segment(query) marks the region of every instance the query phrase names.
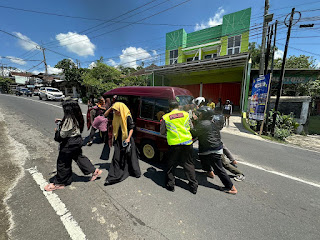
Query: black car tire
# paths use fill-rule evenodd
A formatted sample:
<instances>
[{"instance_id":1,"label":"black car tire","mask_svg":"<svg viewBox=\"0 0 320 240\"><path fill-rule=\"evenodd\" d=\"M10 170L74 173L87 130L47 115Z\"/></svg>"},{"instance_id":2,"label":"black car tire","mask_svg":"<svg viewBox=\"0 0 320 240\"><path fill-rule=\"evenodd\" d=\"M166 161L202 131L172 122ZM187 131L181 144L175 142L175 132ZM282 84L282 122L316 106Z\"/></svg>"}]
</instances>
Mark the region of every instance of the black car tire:
<instances>
[{"instance_id":1,"label":"black car tire","mask_svg":"<svg viewBox=\"0 0 320 240\"><path fill-rule=\"evenodd\" d=\"M39 100L42 100L42 98L39 94Z\"/></svg>"},{"instance_id":2,"label":"black car tire","mask_svg":"<svg viewBox=\"0 0 320 240\"><path fill-rule=\"evenodd\" d=\"M143 160L150 161L159 161L160 159L160 154L158 149L154 141L147 139L146 139L142 141L140 145L140 156Z\"/></svg>"}]
</instances>

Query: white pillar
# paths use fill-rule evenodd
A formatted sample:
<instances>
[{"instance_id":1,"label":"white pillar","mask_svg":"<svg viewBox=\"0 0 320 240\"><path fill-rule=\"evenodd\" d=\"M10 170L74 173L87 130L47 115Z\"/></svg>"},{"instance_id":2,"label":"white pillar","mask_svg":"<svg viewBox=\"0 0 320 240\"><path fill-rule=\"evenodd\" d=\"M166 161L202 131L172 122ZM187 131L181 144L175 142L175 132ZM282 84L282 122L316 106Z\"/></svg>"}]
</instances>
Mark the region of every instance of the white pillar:
<instances>
[{"instance_id":1,"label":"white pillar","mask_svg":"<svg viewBox=\"0 0 320 240\"><path fill-rule=\"evenodd\" d=\"M202 97L203 89L203 83L201 81L200 86L200 90L199 97Z\"/></svg>"}]
</instances>

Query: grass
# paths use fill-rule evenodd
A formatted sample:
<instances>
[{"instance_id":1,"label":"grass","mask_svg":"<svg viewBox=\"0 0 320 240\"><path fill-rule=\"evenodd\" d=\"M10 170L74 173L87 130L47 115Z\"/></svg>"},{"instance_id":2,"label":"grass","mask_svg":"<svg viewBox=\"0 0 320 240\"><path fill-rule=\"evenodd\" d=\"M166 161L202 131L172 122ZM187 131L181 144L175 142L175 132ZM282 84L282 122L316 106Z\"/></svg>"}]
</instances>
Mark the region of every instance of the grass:
<instances>
[{"instance_id":1,"label":"grass","mask_svg":"<svg viewBox=\"0 0 320 240\"><path fill-rule=\"evenodd\" d=\"M320 116L310 116L308 130L309 134L319 134L320 136Z\"/></svg>"}]
</instances>

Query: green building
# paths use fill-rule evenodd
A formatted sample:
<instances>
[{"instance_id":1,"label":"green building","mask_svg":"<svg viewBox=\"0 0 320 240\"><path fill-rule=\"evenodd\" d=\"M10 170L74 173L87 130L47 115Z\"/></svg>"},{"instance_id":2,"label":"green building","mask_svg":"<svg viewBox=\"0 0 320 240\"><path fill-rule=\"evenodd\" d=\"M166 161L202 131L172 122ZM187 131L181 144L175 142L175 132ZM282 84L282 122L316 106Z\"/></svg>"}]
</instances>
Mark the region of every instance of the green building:
<instances>
[{"instance_id":1,"label":"green building","mask_svg":"<svg viewBox=\"0 0 320 240\"><path fill-rule=\"evenodd\" d=\"M216 103L220 97L223 103L228 99L232 101L235 106L242 106L242 90L244 89L248 59L249 31L250 27L251 7L231 14L223 15L223 24L190 33L187 33L183 28L166 34L166 44L165 65L152 69L152 85L164 85L177 86L189 89L195 97L201 96L212 99Z\"/></svg>"}]
</instances>

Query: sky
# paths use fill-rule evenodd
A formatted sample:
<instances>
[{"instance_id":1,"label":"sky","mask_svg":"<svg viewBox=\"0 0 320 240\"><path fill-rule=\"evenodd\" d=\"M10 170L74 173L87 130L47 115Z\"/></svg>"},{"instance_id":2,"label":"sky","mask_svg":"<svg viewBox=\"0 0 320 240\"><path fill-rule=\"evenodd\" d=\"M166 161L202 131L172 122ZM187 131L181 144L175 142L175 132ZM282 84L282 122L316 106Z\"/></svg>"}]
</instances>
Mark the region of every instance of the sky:
<instances>
[{"instance_id":1,"label":"sky","mask_svg":"<svg viewBox=\"0 0 320 240\"><path fill-rule=\"evenodd\" d=\"M89 68L94 66L94 62L102 57L105 63L112 66L123 65L129 67L137 67L143 61L146 66L151 64L164 65L165 55L165 33L184 28L187 33L221 24L223 15L252 7L250 41L261 44L262 27L264 7L264 0L223 0L128 0L107 1L103 0L64 0L47 1L0 0L0 66L8 66L35 73L44 72L43 53L41 46L44 50L49 74L58 74L60 70L53 67L62 59L68 58L75 62L79 62L81 67ZM320 1L304 0L284 0L280 1L270 0L270 6L269 13L274 13L274 19L279 21L276 46L280 49L276 52L276 57L282 57L286 38L287 28L283 23L286 16L294 6L301 14L300 21L293 26L289 46L288 55L306 55L315 57L316 63L320 68ZM299 28L299 24L314 24L314 28ZM294 18L298 18L299 14L297 12Z\"/></svg>"}]
</instances>

